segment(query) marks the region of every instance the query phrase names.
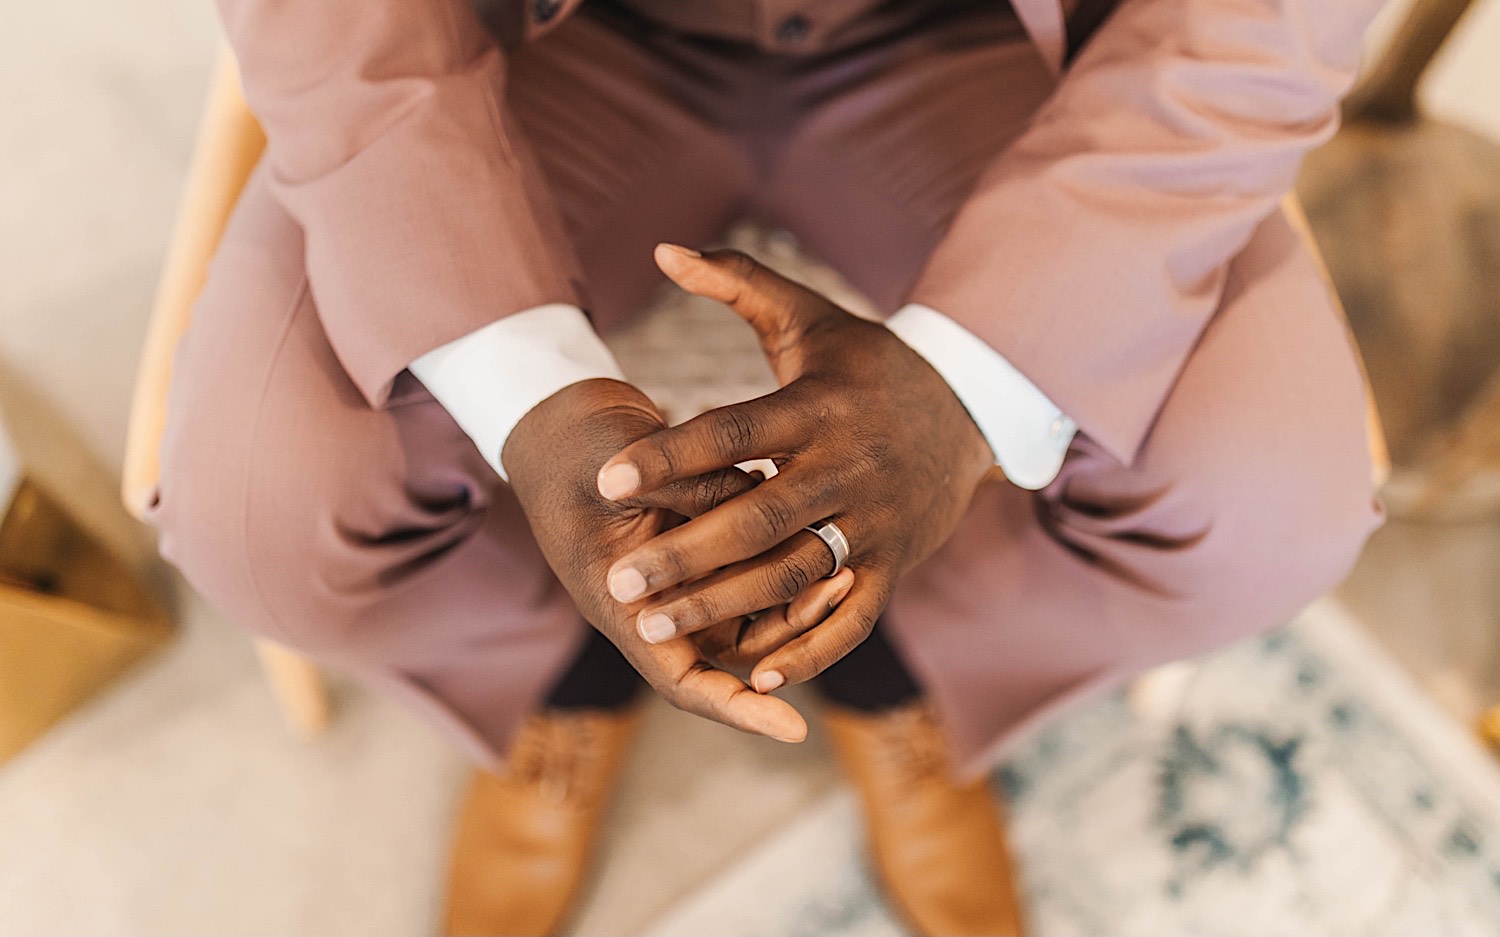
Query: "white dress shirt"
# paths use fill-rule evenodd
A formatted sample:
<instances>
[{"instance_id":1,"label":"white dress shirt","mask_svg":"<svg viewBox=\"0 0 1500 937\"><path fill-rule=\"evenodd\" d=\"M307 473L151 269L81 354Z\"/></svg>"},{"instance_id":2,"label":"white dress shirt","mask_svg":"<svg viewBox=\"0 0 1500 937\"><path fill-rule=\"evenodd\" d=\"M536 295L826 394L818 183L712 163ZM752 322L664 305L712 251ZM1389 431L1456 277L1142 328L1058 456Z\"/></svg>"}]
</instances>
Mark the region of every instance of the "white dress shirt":
<instances>
[{"instance_id":1,"label":"white dress shirt","mask_svg":"<svg viewBox=\"0 0 1500 937\"><path fill-rule=\"evenodd\" d=\"M617 363L579 308L565 304L550 304L517 313L435 349L412 362L410 368L471 439L502 478L508 478L500 457L511 430L533 406L572 383L593 378L625 379ZM884 323L897 336L932 365L964 404L992 449L998 466L1013 484L1035 491L1055 478L1077 428L1073 421L993 348L949 318L928 307L912 304L902 308Z\"/></svg>"}]
</instances>

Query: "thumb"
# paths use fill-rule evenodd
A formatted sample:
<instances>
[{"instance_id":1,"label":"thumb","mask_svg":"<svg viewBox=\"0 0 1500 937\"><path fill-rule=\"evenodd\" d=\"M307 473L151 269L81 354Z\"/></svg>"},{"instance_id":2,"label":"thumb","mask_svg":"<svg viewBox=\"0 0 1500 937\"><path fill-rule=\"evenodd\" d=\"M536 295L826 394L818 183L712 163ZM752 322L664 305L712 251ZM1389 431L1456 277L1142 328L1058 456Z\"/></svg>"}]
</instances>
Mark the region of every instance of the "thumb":
<instances>
[{"instance_id":1,"label":"thumb","mask_svg":"<svg viewBox=\"0 0 1500 937\"><path fill-rule=\"evenodd\" d=\"M657 265L672 281L686 291L728 305L754 328L773 368L784 382L794 376L799 366L790 360L802 337L815 320L840 310L819 294L771 270L738 250L724 250L702 253L677 245L664 243L657 245L654 254Z\"/></svg>"}]
</instances>

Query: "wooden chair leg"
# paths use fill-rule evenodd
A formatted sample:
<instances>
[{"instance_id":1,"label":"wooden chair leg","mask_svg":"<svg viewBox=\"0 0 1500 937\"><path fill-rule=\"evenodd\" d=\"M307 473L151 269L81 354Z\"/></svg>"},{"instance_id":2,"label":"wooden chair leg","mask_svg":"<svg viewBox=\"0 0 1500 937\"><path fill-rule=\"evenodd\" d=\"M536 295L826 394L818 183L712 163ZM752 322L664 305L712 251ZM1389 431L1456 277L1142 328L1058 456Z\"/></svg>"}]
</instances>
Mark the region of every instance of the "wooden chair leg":
<instances>
[{"instance_id":1,"label":"wooden chair leg","mask_svg":"<svg viewBox=\"0 0 1500 937\"><path fill-rule=\"evenodd\" d=\"M321 673L315 664L290 649L270 641L258 640L256 646L262 665L285 720L296 733L304 737L313 737L322 732L329 723L331 713L327 690Z\"/></svg>"}]
</instances>

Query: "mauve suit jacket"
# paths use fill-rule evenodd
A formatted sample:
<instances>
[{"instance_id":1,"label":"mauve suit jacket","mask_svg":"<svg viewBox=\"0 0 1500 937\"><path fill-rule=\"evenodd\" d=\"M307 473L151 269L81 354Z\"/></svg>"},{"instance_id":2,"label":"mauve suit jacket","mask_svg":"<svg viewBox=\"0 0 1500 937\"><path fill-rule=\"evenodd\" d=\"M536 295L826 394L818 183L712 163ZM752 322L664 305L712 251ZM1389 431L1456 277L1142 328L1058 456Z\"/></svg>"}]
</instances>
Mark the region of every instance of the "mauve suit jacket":
<instances>
[{"instance_id":1,"label":"mauve suit jacket","mask_svg":"<svg viewBox=\"0 0 1500 937\"><path fill-rule=\"evenodd\" d=\"M1015 10L1060 82L1023 135L991 164L931 257L910 298L944 312L995 347L1115 457L1130 463L1222 293L1228 264L1291 185L1302 156L1336 128L1338 100L1353 81L1365 31L1381 0L1121 0L1076 55L1067 56L1065 29L1077 0L1013 0ZM372 406L383 406L395 376L420 355L508 314L551 302L579 302L578 269L536 162L505 105L506 57L465 0L219 0L229 38L239 61L248 101L267 131L270 187L304 229L309 283L336 356ZM799 10L871 6L870 0L678 0L707 17L752 7L762 23ZM533 40L562 22L581 0L526 0L524 36Z\"/></svg>"}]
</instances>

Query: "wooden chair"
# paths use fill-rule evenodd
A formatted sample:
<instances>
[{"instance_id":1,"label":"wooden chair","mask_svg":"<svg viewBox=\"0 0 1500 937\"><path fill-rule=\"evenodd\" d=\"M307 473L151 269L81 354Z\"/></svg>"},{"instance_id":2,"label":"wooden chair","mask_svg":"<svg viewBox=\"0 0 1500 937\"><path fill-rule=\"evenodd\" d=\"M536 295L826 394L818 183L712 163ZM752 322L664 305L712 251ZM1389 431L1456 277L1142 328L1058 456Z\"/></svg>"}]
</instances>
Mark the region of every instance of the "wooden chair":
<instances>
[{"instance_id":1,"label":"wooden chair","mask_svg":"<svg viewBox=\"0 0 1500 937\"><path fill-rule=\"evenodd\" d=\"M176 348L190 321L193 306L204 285L207 270L237 199L266 146L265 136L243 98L233 57L226 51L221 54L206 105L172 238L164 261L135 386L126 443L122 489L124 504L135 517L144 519L160 476L160 451L166 414L166 403ZM322 674L311 662L285 647L264 640L256 642L260 659L287 723L300 735L311 736L325 728L331 715Z\"/></svg>"}]
</instances>

